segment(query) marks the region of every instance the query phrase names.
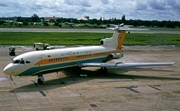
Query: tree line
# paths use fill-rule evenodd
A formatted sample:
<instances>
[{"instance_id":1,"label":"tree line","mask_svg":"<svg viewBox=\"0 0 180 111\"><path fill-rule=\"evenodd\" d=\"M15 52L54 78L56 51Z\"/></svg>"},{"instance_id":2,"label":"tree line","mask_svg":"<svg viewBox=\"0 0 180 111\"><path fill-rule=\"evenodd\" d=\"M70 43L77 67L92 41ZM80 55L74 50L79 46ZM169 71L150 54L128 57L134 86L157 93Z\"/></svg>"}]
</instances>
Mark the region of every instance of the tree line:
<instances>
[{"instance_id":1,"label":"tree line","mask_svg":"<svg viewBox=\"0 0 180 111\"><path fill-rule=\"evenodd\" d=\"M53 20L45 21L43 17L40 17L36 14L34 14L30 17L25 17L27 18L22 17L18 17L16 18L16 22L21 22L22 24L20 25L29 25L29 23L37 23L41 22L44 26L48 26L50 22L51 24L52 25L62 27L62 23L67 23L67 25L71 25L71 26L75 24L86 24L88 26L87 24L92 25L98 25L96 26L106 25L106 27L110 27L111 24L119 24L123 23L127 25L133 25L135 27L141 26L142 27L157 27L164 28L162 27L173 28L180 27L180 22L178 21L170 21L165 20L161 21L155 20L135 20L129 19L131 20L126 20L125 15L122 16L121 19L113 18L108 19L104 20L102 18L98 19L80 20L79 20L75 18L58 18L55 20ZM7 21L3 20L0 20L0 25L6 24L4 23Z\"/></svg>"}]
</instances>

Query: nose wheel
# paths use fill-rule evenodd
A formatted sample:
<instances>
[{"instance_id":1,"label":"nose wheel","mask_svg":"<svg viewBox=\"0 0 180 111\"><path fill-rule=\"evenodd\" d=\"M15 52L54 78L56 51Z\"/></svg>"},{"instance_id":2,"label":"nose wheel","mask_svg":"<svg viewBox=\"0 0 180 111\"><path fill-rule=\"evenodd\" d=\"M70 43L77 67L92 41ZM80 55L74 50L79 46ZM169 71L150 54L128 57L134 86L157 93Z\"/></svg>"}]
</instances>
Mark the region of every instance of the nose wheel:
<instances>
[{"instance_id":1,"label":"nose wheel","mask_svg":"<svg viewBox=\"0 0 180 111\"><path fill-rule=\"evenodd\" d=\"M44 80L44 76L42 75L38 75L38 78L37 83L39 84L43 84Z\"/></svg>"}]
</instances>

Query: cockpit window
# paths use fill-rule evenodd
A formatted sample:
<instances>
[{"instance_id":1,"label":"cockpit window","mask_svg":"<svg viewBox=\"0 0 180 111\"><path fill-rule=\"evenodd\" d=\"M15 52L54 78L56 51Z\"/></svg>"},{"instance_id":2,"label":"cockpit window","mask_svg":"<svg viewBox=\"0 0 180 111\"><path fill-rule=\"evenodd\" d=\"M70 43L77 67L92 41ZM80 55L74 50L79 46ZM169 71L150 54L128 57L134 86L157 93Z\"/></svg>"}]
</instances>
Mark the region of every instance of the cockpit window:
<instances>
[{"instance_id":1,"label":"cockpit window","mask_svg":"<svg viewBox=\"0 0 180 111\"><path fill-rule=\"evenodd\" d=\"M25 64L24 59L23 61L23 57L22 59L21 57L20 64Z\"/></svg>"},{"instance_id":2,"label":"cockpit window","mask_svg":"<svg viewBox=\"0 0 180 111\"><path fill-rule=\"evenodd\" d=\"M22 58L21 60L12 60L12 63L17 64L25 64L25 62Z\"/></svg>"},{"instance_id":3,"label":"cockpit window","mask_svg":"<svg viewBox=\"0 0 180 111\"><path fill-rule=\"evenodd\" d=\"M16 64L19 64L20 60L16 60L12 63Z\"/></svg>"},{"instance_id":4,"label":"cockpit window","mask_svg":"<svg viewBox=\"0 0 180 111\"><path fill-rule=\"evenodd\" d=\"M22 60L21 59L20 64L24 64L24 60Z\"/></svg>"}]
</instances>

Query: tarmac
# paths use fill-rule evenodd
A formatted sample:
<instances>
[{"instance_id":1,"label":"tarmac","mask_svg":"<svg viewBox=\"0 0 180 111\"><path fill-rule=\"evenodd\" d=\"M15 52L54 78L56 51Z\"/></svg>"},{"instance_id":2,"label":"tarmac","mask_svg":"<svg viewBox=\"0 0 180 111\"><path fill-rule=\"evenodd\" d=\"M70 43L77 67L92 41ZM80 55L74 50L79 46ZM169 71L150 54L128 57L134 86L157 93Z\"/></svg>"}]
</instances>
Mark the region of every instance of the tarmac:
<instances>
[{"instance_id":1,"label":"tarmac","mask_svg":"<svg viewBox=\"0 0 180 111\"><path fill-rule=\"evenodd\" d=\"M45 81L43 85L37 84L37 77L35 76L22 77L5 75L3 72L3 68L9 63L14 56L9 56L8 47L10 46L0 46L0 111L180 111L180 51L180 47L176 46L125 46L122 52L125 56L117 61L126 62L177 62L172 66L147 67L131 68L108 68L108 74L104 75L102 74L98 74L98 68L86 68L82 69L82 75L87 75L87 77L83 77L79 74L73 70L67 70L55 73L44 75ZM19 46L16 49L16 55L33 50L31 47Z\"/></svg>"}]
</instances>

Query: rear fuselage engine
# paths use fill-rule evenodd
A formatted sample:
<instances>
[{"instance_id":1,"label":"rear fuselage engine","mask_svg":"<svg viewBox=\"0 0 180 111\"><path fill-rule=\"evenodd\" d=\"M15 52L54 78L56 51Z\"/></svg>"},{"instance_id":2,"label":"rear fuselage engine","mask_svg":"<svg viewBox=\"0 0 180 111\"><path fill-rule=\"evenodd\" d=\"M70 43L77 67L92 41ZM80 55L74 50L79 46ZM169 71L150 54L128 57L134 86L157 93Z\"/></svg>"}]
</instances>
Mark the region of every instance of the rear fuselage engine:
<instances>
[{"instance_id":1,"label":"rear fuselage engine","mask_svg":"<svg viewBox=\"0 0 180 111\"><path fill-rule=\"evenodd\" d=\"M124 54L118 53L111 53L109 56L110 59L118 59L124 56L122 55Z\"/></svg>"}]
</instances>

